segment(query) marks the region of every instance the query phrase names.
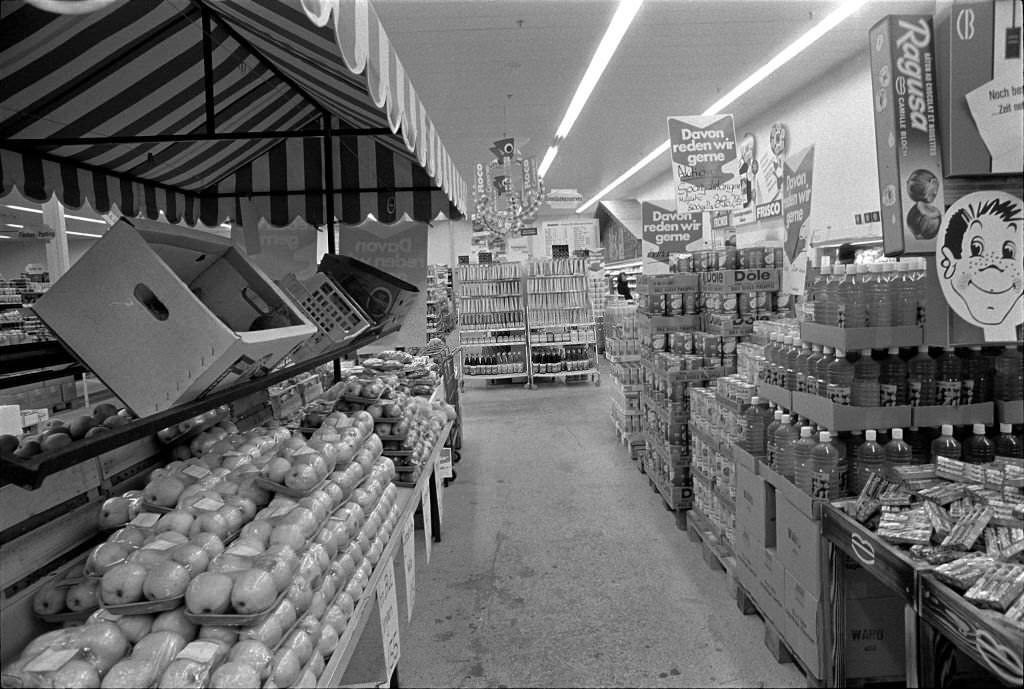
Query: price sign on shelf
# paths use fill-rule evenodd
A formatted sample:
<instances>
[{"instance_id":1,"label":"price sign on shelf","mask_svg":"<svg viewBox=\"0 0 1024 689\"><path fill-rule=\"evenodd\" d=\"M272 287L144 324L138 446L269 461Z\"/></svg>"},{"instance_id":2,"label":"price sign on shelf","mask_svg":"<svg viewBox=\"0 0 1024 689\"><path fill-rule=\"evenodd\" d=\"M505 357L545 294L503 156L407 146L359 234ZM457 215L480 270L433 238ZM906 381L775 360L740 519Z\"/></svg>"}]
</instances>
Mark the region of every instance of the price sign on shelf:
<instances>
[{"instance_id":1,"label":"price sign on shelf","mask_svg":"<svg viewBox=\"0 0 1024 689\"><path fill-rule=\"evenodd\" d=\"M390 680L397 665L400 655L399 623L397 607L397 598L395 588L395 572L393 559L389 559L385 566L376 588L380 622L386 668L386 676Z\"/></svg>"},{"instance_id":2,"label":"price sign on shelf","mask_svg":"<svg viewBox=\"0 0 1024 689\"><path fill-rule=\"evenodd\" d=\"M447 447L441 449L439 456L437 471L442 479L450 479L453 475L453 466L452 449Z\"/></svg>"},{"instance_id":3,"label":"price sign on shelf","mask_svg":"<svg viewBox=\"0 0 1024 689\"><path fill-rule=\"evenodd\" d=\"M414 607L415 599L415 555L414 532L414 519L410 516L403 527L402 532L402 544L404 560L405 581L407 608L407 618L410 622Z\"/></svg>"},{"instance_id":4,"label":"price sign on shelf","mask_svg":"<svg viewBox=\"0 0 1024 689\"><path fill-rule=\"evenodd\" d=\"M426 560L429 565L431 553L432 539L431 503L429 487L429 484L424 484L422 491L422 496L421 500L422 510L423 525L425 537Z\"/></svg>"},{"instance_id":5,"label":"price sign on shelf","mask_svg":"<svg viewBox=\"0 0 1024 689\"><path fill-rule=\"evenodd\" d=\"M435 466L433 478L435 486L437 499L439 529L443 524L443 480L439 471L439 466Z\"/></svg>"}]
</instances>

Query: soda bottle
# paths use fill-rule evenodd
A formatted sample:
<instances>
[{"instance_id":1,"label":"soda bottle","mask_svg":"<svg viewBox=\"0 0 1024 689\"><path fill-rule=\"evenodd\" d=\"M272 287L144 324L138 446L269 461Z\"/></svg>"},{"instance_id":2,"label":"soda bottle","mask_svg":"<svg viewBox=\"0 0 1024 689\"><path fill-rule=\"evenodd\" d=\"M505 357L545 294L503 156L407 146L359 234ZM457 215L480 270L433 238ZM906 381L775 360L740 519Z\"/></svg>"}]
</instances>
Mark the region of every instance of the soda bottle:
<instances>
[{"instance_id":1,"label":"soda bottle","mask_svg":"<svg viewBox=\"0 0 1024 689\"><path fill-rule=\"evenodd\" d=\"M808 320L812 322L817 322L819 303L825 299L825 288L832 275L832 266L824 262L813 279L809 291L810 304L811 308L808 314Z\"/></svg>"},{"instance_id":2,"label":"soda bottle","mask_svg":"<svg viewBox=\"0 0 1024 689\"><path fill-rule=\"evenodd\" d=\"M912 326L917 325L917 303L916 286L911 275L913 269L911 260L904 258L895 264L896 273L890 284L892 288L892 296L890 300L892 308L892 324L896 326Z\"/></svg>"},{"instance_id":3,"label":"soda bottle","mask_svg":"<svg viewBox=\"0 0 1024 689\"><path fill-rule=\"evenodd\" d=\"M864 407L873 406L879 406L880 396L880 384L879 380L880 370L879 364L872 358L870 349L861 349L859 358L854 365L854 377L851 387L851 405Z\"/></svg>"},{"instance_id":4,"label":"soda bottle","mask_svg":"<svg viewBox=\"0 0 1024 689\"><path fill-rule=\"evenodd\" d=\"M993 395L992 361L983 352L981 346L970 346L961 357L962 367L962 373L961 404L972 404L992 401Z\"/></svg>"},{"instance_id":5,"label":"soda bottle","mask_svg":"<svg viewBox=\"0 0 1024 689\"><path fill-rule=\"evenodd\" d=\"M1024 399L1024 366L1021 344L1016 347L1008 346L995 360L995 399L1003 401L1012 401Z\"/></svg>"},{"instance_id":6,"label":"soda bottle","mask_svg":"<svg viewBox=\"0 0 1024 689\"><path fill-rule=\"evenodd\" d=\"M889 327L893 326L892 315L892 274L889 269L890 263L877 262L869 265L869 275L866 283L867 307L867 326L872 327Z\"/></svg>"},{"instance_id":7,"label":"soda bottle","mask_svg":"<svg viewBox=\"0 0 1024 689\"><path fill-rule=\"evenodd\" d=\"M792 451L794 474L795 479L790 478L799 489L807 494L811 494L811 474L810 457L812 449L818 444L812 434L813 432L811 426L801 426L799 439L792 446Z\"/></svg>"},{"instance_id":8,"label":"soda bottle","mask_svg":"<svg viewBox=\"0 0 1024 689\"><path fill-rule=\"evenodd\" d=\"M833 362L833 348L827 345L822 347L822 357L815 363L814 373L817 395L824 398L828 398L828 366Z\"/></svg>"},{"instance_id":9,"label":"soda bottle","mask_svg":"<svg viewBox=\"0 0 1024 689\"><path fill-rule=\"evenodd\" d=\"M953 425L944 423L941 427L941 434L931 442L931 462L938 462L939 457L950 459L960 460L962 452L961 444L953 437Z\"/></svg>"},{"instance_id":10,"label":"soda bottle","mask_svg":"<svg viewBox=\"0 0 1024 689\"><path fill-rule=\"evenodd\" d=\"M930 453L931 437L928 430L919 428L920 427L912 426L904 430L904 441L911 447L912 453L912 465L925 464L929 463L931 457Z\"/></svg>"},{"instance_id":11,"label":"soda bottle","mask_svg":"<svg viewBox=\"0 0 1024 689\"><path fill-rule=\"evenodd\" d=\"M891 481L898 481L899 479L894 470L896 466L912 464L913 460L913 454L911 446L903 440L903 430L899 428L893 428L891 432L892 438L885 446L886 474Z\"/></svg>"},{"instance_id":12,"label":"soda bottle","mask_svg":"<svg viewBox=\"0 0 1024 689\"><path fill-rule=\"evenodd\" d=\"M932 406L936 404L936 362L929 356L927 345L920 345L917 354L908 363L908 401L911 406Z\"/></svg>"},{"instance_id":13,"label":"soda bottle","mask_svg":"<svg viewBox=\"0 0 1024 689\"><path fill-rule=\"evenodd\" d=\"M846 266L841 264L832 266L829 276L822 288L820 294L815 303L815 322L833 326L839 325L839 318L838 314L839 308L839 286L845 278Z\"/></svg>"},{"instance_id":14,"label":"soda bottle","mask_svg":"<svg viewBox=\"0 0 1024 689\"><path fill-rule=\"evenodd\" d=\"M801 342L797 354L793 359L793 382L791 386L790 379L786 378L785 385L787 389L803 392L807 392L807 361L811 356L811 346L809 342Z\"/></svg>"},{"instance_id":15,"label":"soda bottle","mask_svg":"<svg viewBox=\"0 0 1024 689\"><path fill-rule=\"evenodd\" d=\"M836 348L835 357L827 367L828 395L829 399L833 404L844 405L851 405L851 390L854 378L854 365L847 360L842 349Z\"/></svg>"},{"instance_id":16,"label":"soda bottle","mask_svg":"<svg viewBox=\"0 0 1024 689\"><path fill-rule=\"evenodd\" d=\"M766 429L765 435L766 439L766 462L768 466L773 468L777 466L777 444L775 434L782 422L783 413L780 409L776 409L773 414L773 419Z\"/></svg>"},{"instance_id":17,"label":"soda bottle","mask_svg":"<svg viewBox=\"0 0 1024 689\"><path fill-rule=\"evenodd\" d=\"M908 371L906 363L899 356L899 350L895 347L890 347L885 358L881 361L879 378L880 406L893 406L906 405L908 396Z\"/></svg>"},{"instance_id":18,"label":"soda bottle","mask_svg":"<svg viewBox=\"0 0 1024 689\"><path fill-rule=\"evenodd\" d=\"M936 372L936 384L937 404L947 406L959 406L962 384L962 371L960 359L956 356L954 348L948 346L943 348L942 354L935 360Z\"/></svg>"},{"instance_id":19,"label":"soda bottle","mask_svg":"<svg viewBox=\"0 0 1024 689\"><path fill-rule=\"evenodd\" d=\"M863 309L865 302L862 295L857 294L861 286L858 282L858 265L853 264L845 266L845 270L841 271L841 279L837 279L835 289L837 325L841 327L862 327L864 322L864 314Z\"/></svg>"},{"instance_id":20,"label":"soda bottle","mask_svg":"<svg viewBox=\"0 0 1024 689\"><path fill-rule=\"evenodd\" d=\"M842 441L839 434L829 429L822 429L830 432L830 442L835 449L838 455L835 491L832 497L842 497L846 495L848 490L848 486L849 456L846 442Z\"/></svg>"},{"instance_id":21,"label":"soda bottle","mask_svg":"<svg viewBox=\"0 0 1024 689\"><path fill-rule=\"evenodd\" d=\"M749 404L744 413L744 430L742 447L755 457L763 460L767 455L765 434L766 426L765 415L767 411L767 406L763 404L758 396L752 396Z\"/></svg>"},{"instance_id":22,"label":"soda bottle","mask_svg":"<svg viewBox=\"0 0 1024 689\"><path fill-rule=\"evenodd\" d=\"M764 353L765 359L764 382L768 384L774 384L777 363L778 343L778 333L770 333L768 343L765 347Z\"/></svg>"},{"instance_id":23,"label":"soda bottle","mask_svg":"<svg viewBox=\"0 0 1024 689\"><path fill-rule=\"evenodd\" d=\"M865 440L858 448L854 467L850 474L852 479L850 489L852 493L859 494L866 483L871 473L880 473L884 471L885 449L877 441L876 430L869 429L864 432Z\"/></svg>"},{"instance_id":24,"label":"soda bottle","mask_svg":"<svg viewBox=\"0 0 1024 689\"><path fill-rule=\"evenodd\" d=\"M859 430L854 430L846 434L839 433L839 440L845 444L845 456L852 459L856 458L860 446L865 440L863 431Z\"/></svg>"},{"instance_id":25,"label":"soda bottle","mask_svg":"<svg viewBox=\"0 0 1024 689\"><path fill-rule=\"evenodd\" d=\"M815 498L830 499L840 497L839 465L840 455L838 448L831 442L831 434L828 430L819 432L819 442L811 448L809 459L809 473L810 487L809 494Z\"/></svg>"},{"instance_id":26,"label":"soda bottle","mask_svg":"<svg viewBox=\"0 0 1024 689\"><path fill-rule=\"evenodd\" d=\"M927 287L926 278L927 266L925 257L916 257L912 259L913 270L911 272L914 298L917 309L917 325L924 326L926 321L927 299Z\"/></svg>"},{"instance_id":27,"label":"soda bottle","mask_svg":"<svg viewBox=\"0 0 1024 689\"><path fill-rule=\"evenodd\" d=\"M792 425L791 415L783 413L780 424L775 433L776 459L774 470L791 481L793 480L795 467L794 447L798 439L798 429Z\"/></svg>"},{"instance_id":28,"label":"soda bottle","mask_svg":"<svg viewBox=\"0 0 1024 689\"><path fill-rule=\"evenodd\" d=\"M1024 458L1024 443L1019 435L1014 434L1012 425L1007 423L999 423L999 433L994 442L994 454L997 459L1017 459Z\"/></svg>"},{"instance_id":29,"label":"soda bottle","mask_svg":"<svg viewBox=\"0 0 1024 689\"><path fill-rule=\"evenodd\" d=\"M811 353L804 364L803 391L808 394L814 395L818 394L817 389L817 384L816 371L818 364L823 357L821 345L814 344L811 348ZM801 381L798 372L797 388L800 390Z\"/></svg>"},{"instance_id":30,"label":"soda bottle","mask_svg":"<svg viewBox=\"0 0 1024 689\"><path fill-rule=\"evenodd\" d=\"M986 429L984 424L973 424L973 434L963 446L964 461L974 464L980 464L992 462L995 455L995 447L993 441L985 436Z\"/></svg>"}]
</instances>

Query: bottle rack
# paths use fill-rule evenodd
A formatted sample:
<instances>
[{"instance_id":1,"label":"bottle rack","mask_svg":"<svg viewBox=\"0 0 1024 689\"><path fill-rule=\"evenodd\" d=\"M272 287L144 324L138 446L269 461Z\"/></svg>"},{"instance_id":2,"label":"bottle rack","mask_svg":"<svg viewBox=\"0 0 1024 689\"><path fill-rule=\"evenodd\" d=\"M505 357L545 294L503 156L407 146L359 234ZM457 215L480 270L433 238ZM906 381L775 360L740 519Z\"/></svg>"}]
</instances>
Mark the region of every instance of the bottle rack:
<instances>
[{"instance_id":1,"label":"bottle rack","mask_svg":"<svg viewBox=\"0 0 1024 689\"><path fill-rule=\"evenodd\" d=\"M596 324L589 299L586 261L582 259L554 259L519 263L458 266L455 270L455 295L457 299L463 372L472 379L525 379L527 387L533 388L535 379L590 379L599 384Z\"/></svg>"}]
</instances>

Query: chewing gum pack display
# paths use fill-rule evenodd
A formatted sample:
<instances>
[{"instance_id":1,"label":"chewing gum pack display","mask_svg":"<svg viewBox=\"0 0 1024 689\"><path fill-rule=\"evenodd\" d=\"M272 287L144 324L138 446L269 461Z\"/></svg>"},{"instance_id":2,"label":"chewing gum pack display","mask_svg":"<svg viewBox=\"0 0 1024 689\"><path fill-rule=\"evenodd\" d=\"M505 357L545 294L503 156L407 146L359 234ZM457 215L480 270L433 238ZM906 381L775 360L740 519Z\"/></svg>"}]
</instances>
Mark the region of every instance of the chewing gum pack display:
<instances>
[{"instance_id":1,"label":"chewing gum pack display","mask_svg":"<svg viewBox=\"0 0 1024 689\"><path fill-rule=\"evenodd\" d=\"M938 566L932 571L942 581L953 588L962 591L969 589L988 571L996 565L996 561L989 557L978 554L971 554Z\"/></svg>"},{"instance_id":2,"label":"chewing gum pack display","mask_svg":"<svg viewBox=\"0 0 1024 689\"><path fill-rule=\"evenodd\" d=\"M1001 564L983 574L967 591L963 596L968 600L977 605L1001 611L1005 611L1024 591L1024 565L1008 564Z\"/></svg>"},{"instance_id":3,"label":"chewing gum pack display","mask_svg":"<svg viewBox=\"0 0 1024 689\"><path fill-rule=\"evenodd\" d=\"M956 523L948 536L942 541L942 546L966 551L971 549L990 521L993 513L991 508L979 506L964 514Z\"/></svg>"},{"instance_id":4,"label":"chewing gum pack display","mask_svg":"<svg viewBox=\"0 0 1024 689\"><path fill-rule=\"evenodd\" d=\"M932 527L927 511L923 508L898 512L883 512L877 531L878 536L891 543L915 545L927 545L931 539Z\"/></svg>"}]
</instances>

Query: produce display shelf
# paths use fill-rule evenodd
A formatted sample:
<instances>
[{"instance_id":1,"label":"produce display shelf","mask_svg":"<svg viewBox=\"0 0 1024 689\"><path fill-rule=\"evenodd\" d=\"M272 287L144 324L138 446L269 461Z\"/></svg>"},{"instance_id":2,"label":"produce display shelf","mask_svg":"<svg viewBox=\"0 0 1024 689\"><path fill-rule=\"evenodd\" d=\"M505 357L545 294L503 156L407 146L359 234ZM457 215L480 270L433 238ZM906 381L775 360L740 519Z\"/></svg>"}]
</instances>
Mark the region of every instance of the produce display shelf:
<instances>
[{"instance_id":1,"label":"produce display shelf","mask_svg":"<svg viewBox=\"0 0 1024 689\"><path fill-rule=\"evenodd\" d=\"M36 490L47 476L80 463L90 461L100 454L113 450L129 442L151 435L174 424L264 389L347 354L378 339L379 333L367 332L339 347L299 363L273 371L262 377L216 390L202 399L175 406L164 411L132 421L124 426L94 437L80 440L62 449L37 455L26 460L18 460L9 456L0 456L0 474L9 482L30 490Z\"/></svg>"},{"instance_id":2,"label":"produce display shelf","mask_svg":"<svg viewBox=\"0 0 1024 689\"><path fill-rule=\"evenodd\" d=\"M435 541L440 541L441 525L438 518L436 489L437 483L433 480L444 439L450 432L453 424L450 420L438 436L438 441L430 455L421 466L421 473L414 488L399 487L396 503L401 505L401 512L391 536L370 576L363 593L358 602L333 654L327 662L318 682L317 687L334 687L343 686L343 678L354 656L368 621L373 617L377 603L376 588L386 566L395 561L402 539L401 535L407 520L414 520L414 514L420 503L424 487L431 486L431 513ZM396 571L404 568L397 566Z\"/></svg>"},{"instance_id":3,"label":"produce display shelf","mask_svg":"<svg viewBox=\"0 0 1024 689\"><path fill-rule=\"evenodd\" d=\"M1017 687L1024 685L1024 629L1014 624L998 611L980 609L941 582L930 572L920 571L918 583L918 613L921 623L920 665L921 686L939 686L937 670L942 660L935 642L936 632L942 635L973 660L988 670L1006 686Z\"/></svg>"}]
</instances>

